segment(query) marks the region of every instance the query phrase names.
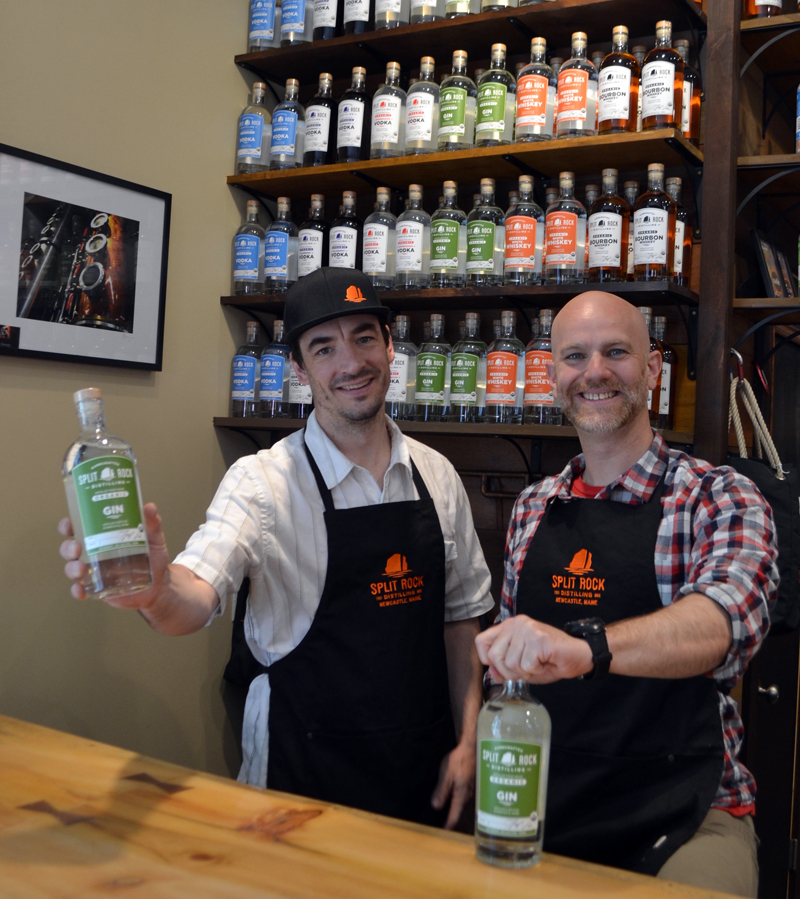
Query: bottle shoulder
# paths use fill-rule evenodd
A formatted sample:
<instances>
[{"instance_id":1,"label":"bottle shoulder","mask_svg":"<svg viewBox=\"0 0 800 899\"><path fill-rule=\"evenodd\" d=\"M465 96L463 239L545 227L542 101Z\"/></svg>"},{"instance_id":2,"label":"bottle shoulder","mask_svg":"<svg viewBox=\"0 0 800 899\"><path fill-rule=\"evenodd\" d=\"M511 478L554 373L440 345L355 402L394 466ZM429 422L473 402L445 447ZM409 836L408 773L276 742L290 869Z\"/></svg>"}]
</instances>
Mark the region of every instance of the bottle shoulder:
<instances>
[{"instance_id":1,"label":"bottle shoulder","mask_svg":"<svg viewBox=\"0 0 800 899\"><path fill-rule=\"evenodd\" d=\"M447 77L441 82L440 89L442 91L446 89L458 88L466 91L469 97L477 97L477 86L473 80L466 76L459 75L451 75Z\"/></svg>"},{"instance_id":2,"label":"bottle shoulder","mask_svg":"<svg viewBox=\"0 0 800 899\"><path fill-rule=\"evenodd\" d=\"M442 355L449 357L452 355L452 346L442 340L432 339L423 343L419 348L419 355L427 354Z\"/></svg>"},{"instance_id":3,"label":"bottle shoulder","mask_svg":"<svg viewBox=\"0 0 800 899\"><path fill-rule=\"evenodd\" d=\"M458 342L453 348L453 354L475 355L481 358L487 356L488 348L485 342L474 339L467 338Z\"/></svg>"},{"instance_id":4,"label":"bottle shoulder","mask_svg":"<svg viewBox=\"0 0 800 899\"><path fill-rule=\"evenodd\" d=\"M303 222L300 226L299 230L302 231L310 230L323 231L327 231L331 226L328 222L323 219L311 218Z\"/></svg>"},{"instance_id":5,"label":"bottle shoulder","mask_svg":"<svg viewBox=\"0 0 800 899\"><path fill-rule=\"evenodd\" d=\"M418 348L411 341L398 339L393 339L393 346L395 351L395 355L405 355L411 357L416 357L418 353Z\"/></svg>"},{"instance_id":6,"label":"bottle shoulder","mask_svg":"<svg viewBox=\"0 0 800 899\"><path fill-rule=\"evenodd\" d=\"M490 206L480 206L471 211L467 218L468 223L472 223L478 221L484 221L496 224L502 224L504 220L505 215L503 211L500 207Z\"/></svg>"},{"instance_id":7,"label":"bottle shoulder","mask_svg":"<svg viewBox=\"0 0 800 899\"><path fill-rule=\"evenodd\" d=\"M618 52L612 52L602 60L599 71L601 73L607 69L614 67L621 67L630 70L632 75L638 78L641 74L638 62L634 56L628 53Z\"/></svg>"},{"instance_id":8,"label":"bottle shoulder","mask_svg":"<svg viewBox=\"0 0 800 899\"><path fill-rule=\"evenodd\" d=\"M574 58L565 62L561 67L559 71L559 78L562 73L578 70L586 72L590 80L597 80L598 74L594 64L588 60L581 58Z\"/></svg>"},{"instance_id":9,"label":"bottle shoulder","mask_svg":"<svg viewBox=\"0 0 800 899\"><path fill-rule=\"evenodd\" d=\"M487 85L496 84L503 84L510 90L515 90L516 84L516 80L512 74L507 70L503 69L491 69L484 73L481 77L479 84L479 89Z\"/></svg>"},{"instance_id":10,"label":"bottle shoulder","mask_svg":"<svg viewBox=\"0 0 800 899\"><path fill-rule=\"evenodd\" d=\"M132 448L126 441L102 431L98 434L84 433L68 448L65 454L62 466L62 475L69 475L77 465L88 460L109 455L129 458L135 465L136 461Z\"/></svg>"},{"instance_id":11,"label":"bottle shoulder","mask_svg":"<svg viewBox=\"0 0 800 899\"><path fill-rule=\"evenodd\" d=\"M655 47L649 51L645 58L643 68L647 68L652 63L670 63L674 64L676 68L676 73L679 69L682 73L684 69L683 60L679 53L671 47Z\"/></svg>"},{"instance_id":12,"label":"bottle shoulder","mask_svg":"<svg viewBox=\"0 0 800 899\"><path fill-rule=\"evenodd\" d=\"M400 102L405 102L407 98L406 92L400 87L392 85L388 85L384 83L374 94L373 100L377 99L380 97L388 97L386 96L396 97L402 101Z\"/></svg>"},{"instance_id":13,"label":"bottle shoulder","mask_svg":"<svg viewBox=\"0 0 800 899\"><path fill-rule=\"evenodd\" d=\"M398 224L408 222L416 222L424 225L429 226L431 222L431 217L423 210L413 210L409 209L400 215L397 220Z\"/></svg>"},{"instance_id":14,"label":"bottle shoulder","mask_svg":"<svg viewBox=\"0 0 800 899\"><path fill-rule=\"evenodd\" d=\"M520 216L531 217L540 220L544 217L544 212L540 206L534 202L520 201L506 211L506 219L516 216Z\"/></svg>"},{"instance_id":15,"label":"bottle shoulder","mask_svg":"<svg viewBox=\"0 0 800 899\"><path fill-rule=\"evenodd\" d=\"M517 79L518 81L524 77L531 75L540 76L546 79L551 85L557 85L557 77L550 66L545 63L535 63L529 63L519 71Z\"/></svg>"},{"instance_id":16,"label":"bottle shoulder","mask_svg":"<svg viewBox=\"0 0 800 899\"><path fill-rule=\"evenodd\" d=\"M263 240L266 232L264 228L257 223L249 222L244 222L237 230L235 236L247 235L251 235Z\"/></svg>"},{"instance_id":17,"label":"bottle shoulder","mask_svg":"<svg viewBox=\"0 0 800 899\"><path fill-rule=\"evenodd\" d=\"M397 223L397 217L389 211L377 210L372 213L365 219L364 224L365 226L378 224L385 225L391 228L395 228Z\"/></svg>"},{"instance_id":18,"label":"bottle shoulder","mask_svg":"<svg viewBox=\"0 0 800 899\"><path fill-rule=\"evenodd\" d=\"M600 213L617 213L624 216L630 213L630 209L625 200L618 196L604 196L598 198L591 206L590 213L592 215Z\"/></svg>"},{"instance_id":19,"label":"bottle shoulder","mask_svg":"<svg viewBox=\"0 0 800 899\"><path fill-rule=\"evenodd\" d=\"M268 124L271 120L271 115L269 111L266 107L259 104L245 106L240 116L251 115L257 115L265 119Z\"/></svg>"},{"instance_id":20,"label":"bottle shoulder","mask_svg":"<svg viewBox=\"0 0 800 899\"><path fill-rule=\"evenodd\" d=\"M280 232L288 234L290 236L298 236L298 228L293 222L284 220L275 220L269 227L268 232Z\"/></svg>"},{"instance_id":21,"label":"bottle shoulder","mask_svg":"<svg viewBox=\"0 0 800 899\"><path fill-rule=\"evenodd\" d=\"M509 337L503 336L493 341L488 348L488 354L504 352L511 352L517 355L524 354L525 350L525 345L516 337Z\"/></svg>"},{"instance_id":22,"label":"bottle shoulder","mask_svg":"<svg viewBox=\"0 0 800 899\"><path fill-rule=\"evenodd\" d=\"M460 224L467 222L467 216L461 209L444 208L440 208L435 211L431 217L431 222L446 220L454 221Z\"/></svg>"},{"instance_id":23,"label":"bottle shoulder","mask_svg":"<svg viewBox=\"0 0 800 899\"><path fill-rule=\"evenodd\" d=\"M634 212L649 208L663 208L675 213L678 211L675 203L666 192L658 191L651 191L643 194L637 200L634 208Z\"/></svg>"},{"instance_id":24,"label":"bottle shoulder","mask_svg":"<svg viewBox=\"0 0 800 899\"><path fill-rule=\"evenodd\" d=\"M547 209L547 216L557 213L568 213L575 214L579 217L586 217L586 209L580 201L572 199L558 200Z\"/></svg>"}]
</instances>

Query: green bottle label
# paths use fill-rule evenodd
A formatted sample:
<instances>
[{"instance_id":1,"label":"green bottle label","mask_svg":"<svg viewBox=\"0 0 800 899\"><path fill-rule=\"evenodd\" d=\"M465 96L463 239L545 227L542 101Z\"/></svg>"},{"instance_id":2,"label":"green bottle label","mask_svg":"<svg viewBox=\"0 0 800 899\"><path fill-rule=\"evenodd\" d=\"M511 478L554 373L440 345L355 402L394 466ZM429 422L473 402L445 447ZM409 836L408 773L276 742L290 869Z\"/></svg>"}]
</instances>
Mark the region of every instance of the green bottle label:
<instances>
[{"instance_id":1,"label":"green bottle label","mask_svg":"<svg viewBox=\"0 0 800 899\"><path fill-rule=\"evenodd\" d=\"M124 549L146 548L147 544L137 487L136 475L133 461L123 456L108 455L87 460L76 465L72 473L84 536L84 548L89 555Z\"/></svg>"},{"instance_id":2,"label":"green bottle label","mask_svg":"<svg viewBox=\"0 0 800 899\"><path fill-rule=\"evenodd\" d=\"M438 132L439 136L446 135L464 136L466 131L466 108L467 92L464 88L449 87L442 90L440 94L440 122Z\"/></svg>"},{"instance_id":3,"label":"green bottle label","mask_svg":"<svg viewBox=\"0 0 800 899\"><path fill-rule=\"evenodd\" d=\"M434 403L443 404L445 400L445 387L447 363L447 357L441 354L425 352L417 355L416 392L416 402L421 403Z\"/></svg>"},{"instance_id":4,"label":"green bottle label","mask_svg":"<svg viewBox=\"0 0 800 899\"><path fill-rule=\"evenodd\" d=\"M476 135L484 134L488 132L503 131L505 127L505 105L507 89L506 85L496 82L487 82L478 89L477 108Z\"/></svg>"},{"instance_id":5,"label":"green bottle label","mask_svg":"<svg viewBox=\"0 0 800 899\"><path fill-rule=\"evenodd\" d=\"M431 222L431 268L440 271L449 271L458 272L458 242L461 225L455 221L444 219Z\"/></svg>"},{"instance_id":6,"label":"green bottle label","mask_svg":"<svg viewBox=\"0 0 800 899\"><path fill-rule=\"evenodd\" d=\"M481 740L479 744L478 810L477 817L478 828L484 833L504 837L536 837L543 822L540 818L539 799L540 768L542 749L540 745L513 741L491 740Z\"/></svg>"},{"instance_id":7,"label":"green bottle label","mask_svg":"<svg viewBox=\"0 0 800 899\"><path fill-rule=\"evenodd\" d=\"M494 271L494 258L495 226L492 222L478 220L469 223L467 227L467 255L466 268L467 272L477 272Z\"/></svg>"},{"instance_id":8,"label":"green bottle label","mask_svg":"<svg viewBox=\"0 0 800 899\"><path fill-rule=\"evenodd\" d=\"M458 353L452 355L451 386L451 403L456 403L464 405L477 405L477 382L479 357L475 355L466 353Z\"/></svg>"}]
</instances>

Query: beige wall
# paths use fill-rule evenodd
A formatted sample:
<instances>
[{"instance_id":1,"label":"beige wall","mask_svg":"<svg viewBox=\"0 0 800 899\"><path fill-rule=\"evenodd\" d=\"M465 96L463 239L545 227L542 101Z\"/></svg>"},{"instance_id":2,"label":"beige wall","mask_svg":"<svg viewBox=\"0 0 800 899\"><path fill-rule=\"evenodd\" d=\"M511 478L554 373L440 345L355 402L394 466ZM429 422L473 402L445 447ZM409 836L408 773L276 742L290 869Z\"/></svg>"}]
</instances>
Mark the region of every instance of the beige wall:
<instances>
[{"instance_id":1,"label":"beige wall","mask_svg":"<svg viewBox=\"0 0 800 899\"><path fill-rule=\"evenodd\" d=\"M106 4L81 0L0 0L0 142L169 192L173 196L162 373L39 360L0 358L0 457L3 463L0 511L0 712L218 773L227 772L223 754L225 724L219 681L231 631L227 618L191 638L166 638L153 633L136 614L71 600L57 553L56 521L66 513L60 468L64 451L77 435L71 392L91 384L103 389L109 429L134 444L145 496L159 503L171 551L176 554L199 522L224 469L222 447L211 424L212 415L225 414L229 359L244 330L241 314L223 315L218 298L229 291L230 239L239 222L239 200L224 183L233 166L236 119L246 99L247 81L232 60L245 46L248 0L115 0Z\"/></svg>"}]
</instances>

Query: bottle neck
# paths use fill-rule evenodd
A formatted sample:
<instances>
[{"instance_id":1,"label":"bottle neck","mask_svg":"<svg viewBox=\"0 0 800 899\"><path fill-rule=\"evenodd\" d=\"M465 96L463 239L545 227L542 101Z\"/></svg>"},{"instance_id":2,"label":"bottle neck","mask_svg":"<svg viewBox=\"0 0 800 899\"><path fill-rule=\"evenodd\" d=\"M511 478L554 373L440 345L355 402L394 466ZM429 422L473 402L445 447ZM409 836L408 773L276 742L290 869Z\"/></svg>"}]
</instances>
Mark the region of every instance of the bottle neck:
<instances>
[{"instance_id":1,"label":"bottle neck","mask_svg":"<svg viewBox=\"0 0 800 899\"><path fill-rule=\"evenodd\" d=\"M318 98L322 98L329 99L332 97L332 93L331 84L328 82L321 82L319 85L318 94Z\"/></svg>"},{"instance_id":2,"label":"bottle neck","mask_svg":"<svg viewBox=\"0 0 800 899\"><path fill-rule=\"evenodd\" d=\"M499 698L506 699L513 699L530 701L530 696L527 684L524 680L505 680L503 691Z\"/></svg>"},{"instance_id":3,"label":"bottle neck","mask_svg":"<svg viewBox=\"0 0 800 899\"><path fill-rule=\"evenodd\" d=\"M434 72L430 71L420 70L420 82L432 82L434 79Z\"/></svg>"},{"instance_id":4,"label":"bottle neck","mask_svg":"<svg viewBox=\"0 0 800 899\"><path fill-rule=\"evenodd\" d=\"M541 48L537 49L531 49L531 57L530 59L531 63L542 64L546 64L546 52L545 48Z\"/></svg>"},{"instance_id":5,"label":"bottle neck","mask_svg":"<svg viewBox=\"0 0 800 899\"><path fill-rule=\"evenodd\" d=\"M386 76L385 81L386 86L395 87L399 86L399 74L393 69L391 73L387 72Z\"/></svg>"},{"instance_id":6,"label":"bottle neck","mask_svg":"<svg viewBox=\"0 0 800 899\"><path fill-rule=\"evenodd\" d=\"M465 336L470 339L474 339L477 338L479 329L479 324L477 320L467 320L465 326Z\"/></svg>"},{"instance_id":7,"label":"bottle neck","mask_svg":"<svg viewBox=\"0 0 800 899\"><path fill-rule=\"evenodd\" d=\"M587 59L587 49L585 43L575 43L572 47L572 59Z\"/></svg>"},{"instance_id":8,"label":"bottle neck","mask_svg":"<svg viewBox=\"0 0 800 899\"><path fill-rule=\"evenodd\" d=\"M252 99L252 105L259 106L265 106L265 96L264 91L258 90L253 92Z\"/></svg>"},{"instance_id":9,"label":"bottle neck","mask_svg":"<svg viewBox=\"0 0 800 899\"><path fill-rule=\"evenodd\" d=\"M442 339L444 330L444 323L441 321L431 321L431 330L430 339L434 340L438 340Z\"/></svg>"},{"instance_id":10,"label":"bottle neck","mask_svg":"<svg viewBox=\"0 0 800 899\"><path fill-rule=\"evenodd\" d=\"M351 91L356 92L363 92L365 85L365 81L362 76L353 77L351 84Z\"/></svg>"},{"instance_id":11,"label":"bottle neck","mask_svg":"<svg viewBox=\"0 0 800 899\"><path fill-rule=\"evenodd\" d=\"M247 335L246 342L251 345L256 344L258 340L258 330L257 326L247 326Z\"/></svg>"},{"instance_id":12,"label":"bottle neck","mask_svg":"<svg viewBox=\"0 0 800 899\"><path fill-rule=\"evenodd\" d=\"M457 205L457 195L454 193L445 193L443 200L442 208L452 209L456 209Z\"/></svg>"},{"instance_id":13,"label":"bottle neck","mask_svg":"<svg viewBox=\"0 0 800 899\"><path fill-rule=\"evenodd\" d=\"M655 47L659 48L665 47L669 49L672 45L672 35L671 30L665 30L657 36Z\"/></svg>"},{"instance_id":14,"label":"bottle neck","mask_svg":"<svg viewBox=\"0 0 800 899\"><path fill-rule=\"evenodd\" d=\"M519 197L519 202L523 202L528 203L533 201L533 195L532 190L528 189L520 188Z\"/></svg>"},{"instance_id":15,"label":"bottle neck","mask_svg":"<svg viewBox=\"0 0 800 899\"><path fill-rule=\"evenodd\" d=\"M279 207L276 221L288 222L291 221L289 208Z\"/></svg>"},{"instance_id":16,"label":"bottle neck","mask_svg":"<svg viewBox=\"0 0 800 899\"><path fill-rule=\"evenodd\" d=\"M552 319L545 317L540 320L540 327L541 329L540 336L543 337L549 338L551 334Z\"/></svg>"},{"instance_id":17,"label":"bottle neck","mask_svg":"<svg viewBox=\"0 0 800 899\"><path fill-rule=\"evenodd\" d=\"M405 341L409 338L409 322L397 322L397 339Z\"/></svg>"},{"instance_id":18,"label":"bottle neck","mask_svg":"<svg viewBox=\"0 0 800 899\"><path fill-rule=\"evenodd\" d=\"M501 335L506 338L515 338L515 321L508 321L510 322L502 321L501 324Z\"/></svg>"},{"instance_id":19,"label":"bottle neck","mask_svg":"<svg viewBox=\"0 0 800 899\"><path fill-rule=\"evenodd\" d=\"M663 342L665 334L665 323L654 323L653 328L653 335L657 341Z\"/></svg>"},{"instance_id":20,"label":"bottle neck","mask_svg":"<svg viewBox=\"0 0 800 899\"><path fill-rule=\"evenodd\" d=\"M605 196L611 197L616 196L618 189L618 184L617 180L613 179L604 179L603 184L604 192Z\"/></svg>"},{"instance_id":21,"label":"bottle neck","mask_svg":"<svg viewBox=\"0 0 800 899\"><path fill-rule=\"evenodd\" d=\"M249 223L254 223L258 224L258 210L254 209L248 208L246 221Z\"/></svg>"},{"instance_id":22,"label":"bottle neck","mask_svg":"<svg viewBox=\"0 0 800 899\"><path fill-rule=\"evenodd\" d=\"M280 325L276 323L274 327L274 335L273 342L278 344L283 343L284 335L284 327L282 323Z\"/></svg>"},{"instance_id":23,"label":"bottle neck","mask_svg":"<svg viewBox=\"0 0 800 899\"><path fill-rule=\"evenodd\" d=\"M379 199L377 202L377 211L382 212L388 212L390 204L389 200L383 199Z\"/></svg>"},{"instance_id":24,"label":"bottle neck","mask_svg":"<svg viewBox=\"0 0 800 899\"><path fill-rule=\"evenodd\" d=\"M664 178L663 174L648 174L648 188L649 192L664 192Z\"/></svg>"},{"instance_id":25,"label":"bottle neck","mask_svg":"<svg viewBox=\"0 0 800 899\"><path fill-rule=\"evenodd\" d=\"M410 197L408 203L407 211L416 210L421 210L421 199L413 197Z\"/></svg>"},{"instance_id":26,"label":"bottle neck","mask_svg":"<svg viewBox=\"0 0 800 899\"><path fill-rule=\"evenodd\" d=\"M342 216L345 218L355 218L355 210L354 206L349 203L343 203Z\"/></svg>"},{"instance_id":27,"label":"bottle neck","mask_svg":"<svg viewBox=\"0 0 800 899\"><path fill-rule=\"evenodd\" d=\"M629 42L627 36L615 36L612 46L612 51L615 53L624 54L628 54Z\"/></svg>"},{"instance_id":28,"label":"bottle neck","mask_svg":"<svg viewBox=\"0 0 800 899\"><path fill-rule=\"evenodd\" d=\"M670 186L667 191L668 194L671 198L677 205L681 205L681 188Z\"/></svg>"},{"instance_id":29,"label":"bottle neck","mask_svg":"<svg viewBox=\"0 0 800 899\"><path fill-rule=\"evenodd\" d=\"M79 422L81 433L94 433L105 431L106 426L105 423L103 402L102 399L90 399L83 401L76 406L76 410Z\"/></svg>"},{"instance_id":30,"label":"bottle neck","mask_svg":"<svg viewBox=\"0 0 800 899\"><path fill-rule=\"evenodd\" d=\"M452 66L452 74L455 75L467 76L467 65L465 61L456 63L455 61Z\"/></svg>"},{"instance_id":31,"label":"bottle neck","mask_svg":"<svg viewBox=\"0 0 800 899\"><path fill-rule=\"evenodd\" d=\"M299 95L299 90L295 87L287 88L285 92L284 103L292 102L297 102Z\"/></svg>"},{"instance_id":32,"label":"bottle neck","mask_svg":"<svg viewBox=\"0 0 800 899\"><path fill-rule=\"evenodd\" d=\"M495 70L505 70L506 66L506 58L505 54L496 53L492 55L491 60L491 69Z\"/></svg>"},{"instance_id":33,"label":"bottle neck","mask_svg":"<svg viewBox=\"0 0 800 899\"><path fill-rule=\"evenodd\" d=\"M494 192L482 191L480 205L483 206L495 206L495 201Z\"/></svg>"},{"instance_id":34,"label":"bottle neck","mask_svg":"<svg viewBox=\"0 0 800 899\"><path fill-rule=\"evenodd\" d=\"M559 199L574 199L574 185L571 183L560 183L560 190Z\"/></svg>"},{"instance_id":35,"label":"bottle neck","mask_svg":"<svg viewBox=\"0 0 800 899\"><path fill-rule=\"evenodd\" d=\"M323 209L320 207L314 207L312 206L310 210L310 219L315 220L323 220Z\"/></svg>"}]
</instances>

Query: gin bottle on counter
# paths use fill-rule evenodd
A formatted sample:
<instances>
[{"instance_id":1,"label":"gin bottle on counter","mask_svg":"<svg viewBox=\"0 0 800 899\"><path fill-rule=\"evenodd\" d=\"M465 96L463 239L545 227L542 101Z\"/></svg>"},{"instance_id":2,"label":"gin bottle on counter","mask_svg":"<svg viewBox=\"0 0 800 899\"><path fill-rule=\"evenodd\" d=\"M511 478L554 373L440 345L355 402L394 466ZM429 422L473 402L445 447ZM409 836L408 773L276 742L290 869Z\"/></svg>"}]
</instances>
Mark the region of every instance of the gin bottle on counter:
<instances>
[{"instance_id":1,"label":"gin bottle on counter","mask_svg":"<svg viewBox=\"0 0 800 899\"><path fill-rule=\"evenodd\" d=\"M290 364L289 360L290 348L284 342L284 322L276 319L273 326L273 341L261 351L260 366L259 408L261 417L278 418L289 417L289 374Z\"/></svg>"},{"instance_id":2,"label":"gin bottle on counter","mask_svg":"<svg viewBox=\"0 0 800 899\"><path fill-rule=\"evenodd\" d=\"M517 79L515 141L522 142L549 140L553 138L553 126L557 85L557 78L546 61L546 42L544 38L536 37L531 40L530 50L532 55L529 63L521 68Z\"/></svg>"},{"instance_id":3,"label":"gin bottle on counter","mask_svg":"<svg viewBox=\"0 0 800 899\"><path fill-rule=\"evenodd\" d=\"M436 152L437 148L440 101L440 89L434 78L435 59L425 55L420 62L420 79L409 90L406 101L405 155L419 155Z\"/></svg>"},{"instance_id":4,"label":"gin bottle on counter","mask_svg":"<svg viewBox=\"0 0 800 899\"><path fill-rule=\"evenodd\" d=\"M232 417L255 417L259 414L257 395L257 386L259 378L260 347L258 343L258 322L248 321L246 325L246 342L238 348L232 360L231 373L231 396L230 413Z\"/></svg>"},{"instance_id":5,"label":"gin bottle on counter","mask_svg":"<svg viewBox=\"0 0 800 899\"><path fill-rule=\"evenodd\" d=\"M303 167L331 164L336 161L334 114L334 103L331 92L332 75L328 73L320 73L317 94L313 97L306 109L305 114L306 127L303 160Z\"/></svg>"},{"instance_id":6,"label":"gin bottle on counter","mask_svg":"<svg viewBox=\"0 0 800 899\"><path fill-rule=\"evenodd\" d=\"M504 212L495 202L495 180L490 178L482 178L481 183L481 203L469 213L467 220L467 237L466 260L467 282L469 286L500 286L503 282L505 243Z\"/></svg>"},{"instance_id":7,"label":"gin bottle on counter","mask_svg":"<svg viewBox=\"0 0 800 899\"><path fill-rule=\"evenodd\" d=\"M453 181L444 181L442 202L431 218L431 260L430 265L431 287L464 287L466 283L466 228L467 216L457 205L457 183Z\"/></svg>"},{"instance_id":8,"label":"gin bottle on counter","mask_svg":"<svg viewBox=\"0 0 800 899\"><path fill-rule=\"evenodd\" d=\"M563 411L555 402L552 387L545 364L553 362L552 351L551 330L553 315L553 309L542 309L539 316L540 334L532 339L526 348L525 361L525 387L523 421L532 424L563 425Z\"/></svg>"},{"instance_id":9,"label":"gin bottle on counter","mask_svg":"<svg viewBox=\"0 0 800 899\"><path fill-rule=\"evenodd\" d=\"M474 144L477 95L477 85L467 74L467 51L459 50L453 53L452 62L452 73L443 79L440 88L440 98L438 132L438 151L472 148Z\"/></svg>"},{"instance_id":10,"label":"gin bottle on counter","mask_svg":"<svg viewBox=\"0 0 800 899\"><path fill-rule=\"evenodd\" d=\"M491 68L481 75L478 87L475 143L475 147L504 145L512 142L516 111L516 80L506 67L506 44L496 43L491 47Z\"/></svg>"},{"instance_id":11,"label":"gin bottle on counter","mask_svg":"<svg viewBox=\"0 0 800 899\"><path fill-rule=\"evenodd\" d=\"M262 172L268 170L272 128L270 114L265 105L266 83L256 82L253 86L251 100L239 117L238 128L236 174L246 174Z\"/></svg>"},{"instance_id":12,"label":"gin bottle on counter","mask_svg":"<svg viewBox=\"0 0 800 899\"><path fill-rule=\"evenodd\" d=\"M257 294L264 292L263 254L265 231L258 221L258 210L259 204L257 200L248 200L246 206L246 215L244 223L237 230L233 242L233 291L235 295Z\"/></svg>"},{"instance_id":13,"label":"gin bottle on counter","mask_svg":"<svg viewBox=\"0 0 800 899\"><path fill-rule=\"evenodd\" d=\"M333 221L329 234L329 246L328 263L329 267L355 269L362 260L362 222L356 215L356 191L343 191L343 207L341 215Z\"/></svg>"},{"instance_id":14,"label":"gin bottle on counter","mask_svg":"<svg viewBox=\"0 0 800 899\"><path fill-rule=\"evenodd\" d=\"M324 217L325 196L321 194L312 194L308 217L299 228L298 241L298 277L303 277L322 267L328 259L330 226Z\"/></svg>"},{"instance_id":15,"label":"gin bottle on counter","mask_svg":"<svg viewBox=\"0 0 800 899\"><path fill-rule=\"evenodd\" d=\"M379 187L377 191L377 209L365 219L363 230L362 271L369 277L375 287L381 289L392 289L395 284L395 249L397 218L390 210L391 196L391 188Z\"/></svg>"},{"instance_id":16,"label":"gin bottle on counter","mask_svg":"<svg viewBox=\"0 0 800 899\"><path fill-rule=\"evenodd\" d=\"M270 292L281 293L298 280L298 230L291 220L291 200L287 197L279 197L277 203L277 217L266 232L264 246L264 273L265 291Z\"/></svg>"},{"instance_id":17,"label":"gin bottle on counter","mask_svg":"<svg viewBox=\"0 0 800 899\"><path fill-rule=\"evenodd\" d=\"M422 208L423 187L418 184L411 184L409 188L409 207L398 217L396 233L396 288L401 289L425 289L430 287L431 218Z\"/></svg>"},{"instance_id":18,"label":"gin bottle on counter","mask_svg":"<svg viewBox=\"0 0 800 899\"><path fill-rule=\"evenodd\" d=\"M516 334L516 314L513 310L501 311L501 335L492 342L488 349L485 420L492 423L520 423L522 419L522 412L525 383L525 347Z\"/></svg>"},{"instance_id":19,"label":"gin bottle on counter","mask_svg":"<svg viewBox=\"0 0 800 899\"><path fill-rule=\"evenodd\" d=\"M101 391L95 387L75 392L74 398L81 434L64 455L62 474L75 538L81 545L81 560L88 568L81 583L88 598L106 599L135 593L153 586L135 455L128 443L107 433Z\"/></svg>"},{"instance_id":20,"label":"gin bottle on counter","mask_svg":"<svg viewBox=\"0 0 800 899\"><path fill-rule=\"evenodd\" d=\"M280 18L275 13L280 10L280 6L276 6L276 0L251 0L250 7L248 30L248 53L258 52L265 49L279 46Z\"/></svg>"},{"instance_id":21,"label":"gin bottle on counter","mask_svg":"<svg viewBox=\"0 0 800 899\"><path fill-rule=\"evenodd\" d=\"M444 315L433 313L430 319L431 334L420 347L417 358L416 389L417 419L421 421L443 421L447 419L449 412L451 381L452 346L444 339Z\"/></svg>"},{"instance_id":22,"label":"gin bottle on counter","mask_svg":"<svg viewBox=\"0 0 800 899\"><path fill-rule=\"evenodd\" d=\"M285 87L285 100L276 106L273 112L269 170L283 170L302 166L304 154L305 126L305 116L303 107L299 102L299 81L295 79L287 79Z\"/></svg>"},{"instance_id":23,"label":"gin bottle on counter","mask_svg":"<svg viewBox=\"0 0 800 899\"><path fill-rule=\"evenodd\" d=\"M396 319L396 335L393 339L395 355L390 367L390 384L386 397L386 414L396 420L413 420L416 413L415 401L417 348L410 339L410 321L407 315L398 315Z\"/></svg>"},{"instance_id":24,"label":"gin bottle on counter","mask_svg":"<svg viewBox=\"0 0 800 899\"><path fill-rule=\"evenodd\" d=\"M369 95L365 92L366 76L366 69L362 67L353 67L351 85L339 101L337 112L337 161L341 163L365 160L370 158L371 105Z\"/></svg>"},{"instance_id":25,"label":"gin bottle on counter","mask_svg":"<svg viewBox=\"0 0 800 899\"><path fill-rule=\"evenodd\" d=\"M386 66L385 82L376 92L372 100L370 158L391 158L403 155L405 143L406 93L400 86L400 63L390 61Z\"/></svg>"},{"instance_id":26,"label":"gin bottle on counter","mask_svg":"<svg viewBox=\"0 0 800 899\"><path fill-rule=\"evenodd\" d=\"M486 389L487 345L480 338L480 317L478 313L469 312L465 313L465 333L453 349L451 368L451 399L452 420L462 422L479 422L483 420Z\"/></svg>"}]
</instances>

